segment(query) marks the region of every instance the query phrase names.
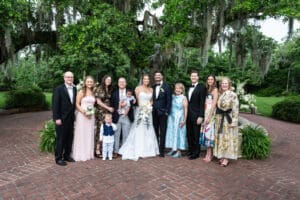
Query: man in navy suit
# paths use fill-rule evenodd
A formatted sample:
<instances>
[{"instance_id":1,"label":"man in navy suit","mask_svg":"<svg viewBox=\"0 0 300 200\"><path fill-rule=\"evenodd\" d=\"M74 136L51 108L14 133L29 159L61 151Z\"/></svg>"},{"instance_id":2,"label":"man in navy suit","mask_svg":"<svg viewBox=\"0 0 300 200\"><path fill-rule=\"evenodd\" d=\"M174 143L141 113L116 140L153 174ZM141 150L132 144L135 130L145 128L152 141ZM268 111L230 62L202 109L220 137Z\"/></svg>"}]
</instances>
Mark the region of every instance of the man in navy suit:
<instances>
[{"instance_id":1,"label":"man in navy suit","mask_svg":"<svg viewBox=\"0 0 300 200\"><path fill-rule=\"evenodd\" d=\"M64 84L60 85L55 88L53 95L52 103L53 119L55 123L56 127L56 138L55 159L56 163L61 166L65 166L67 164L66 161L70 162L74 162L70 155L72 148L73 136L75 115L76 95L76 89L73 85L74 74L69 71L64 73Z\"/></svg>"},{"instance_id":2,"label":"man in navy suit","mask_svg":"<svg viewBox=\"0 0 300 200\"><path fill-rule=\"evenodd\" d=\"M200 126L204 118L204 109L206 92L205 87L204 87L198 83L199 78L198 73L198 72L193 70L191 73L190 77L192 84L189 88L188 93L188 113L186 126L187 126L188 151L188 158L192 160L198 158L200 153L200 146L199 142L200 132Z\"/></svg>"},{"instance_id":3,"label":"man in navy suit","mask_svg":"<svg viewBox=\"0 0 300 200\"><path fill-rule=\"evenodd\" d=\"M155 72L154 73L154 79L156 84L153 87L153 124L159 144L160 157L164 157L165 143L167 124L168 115L169 115L171 108L172 93L169 85L163 81L163 74L161 71L157 71Z\"/></svg>"}]
</instances>

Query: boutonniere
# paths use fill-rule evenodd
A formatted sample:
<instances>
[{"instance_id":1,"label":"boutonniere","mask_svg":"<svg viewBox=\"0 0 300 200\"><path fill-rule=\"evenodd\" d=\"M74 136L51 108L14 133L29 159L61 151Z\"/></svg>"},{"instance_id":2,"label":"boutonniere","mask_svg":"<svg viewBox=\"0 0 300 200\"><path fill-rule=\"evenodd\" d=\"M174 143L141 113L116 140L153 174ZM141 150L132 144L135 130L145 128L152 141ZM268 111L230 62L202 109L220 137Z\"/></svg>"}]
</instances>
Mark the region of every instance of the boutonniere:
<instances>
[{"instance_id":1,"label":"boutonniere","mask_svg":"<svg viewBox=\"0 0 300 200\"><path fill-rule=\"evenodd\" d=\"M164 90L161 86L160 91L160 92L164 92Z\"/></svg>"}]
</instances>

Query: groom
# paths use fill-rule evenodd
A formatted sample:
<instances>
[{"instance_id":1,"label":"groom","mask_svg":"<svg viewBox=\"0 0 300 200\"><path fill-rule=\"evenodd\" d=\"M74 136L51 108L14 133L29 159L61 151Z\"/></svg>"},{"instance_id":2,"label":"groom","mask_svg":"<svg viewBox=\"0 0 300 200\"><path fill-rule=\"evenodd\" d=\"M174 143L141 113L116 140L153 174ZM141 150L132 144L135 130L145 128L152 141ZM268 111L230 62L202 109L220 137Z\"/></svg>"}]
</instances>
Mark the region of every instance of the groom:
<instances>
[{"instance_id":1,"label":"groom","mask_svg":"<svg viewBox=\"0 0 300 200\"><path fill-rule=\"evenodd\" d=\"M190 87L188 91L188 113L186 125L187 127L188 151L188 158L191 160L199 158L200 150L199 138L200 134L200 126L204 118L204 107L205 101L206 91L204 87L198 83L199 78L198 73L198 72L194 70L192 71L191 72L190 77L192 85Z\"/></svg>"},{"instance_id":2,"label":"groom","mask_svg":"<svg viewBox=\"0 0 300 200\"><path fill-rule=\"evenodd\" d=\"M133 121L133 112L129 111L127 115L124 111L125 110L118 112L120 102L126 99L126 80L124 77L120 77L118 81L118 88L114 90L113 94L112 95L111 104L114 109L113 116L113 123L117 124L117 129L115 133L114 151L115 155L118 154L120 146L120 138L122 132L122 144L124 144L129 134L129 132L131 125L131 121ZM125 105L121 105L121 107L127 106ZM132 108L133 107L129 108L132 109Z\"/></svg>"},{"instance_id":3,"label":"groom","mask_svg":"<svg viewBox=\"0 0 300 200\"><path fill-rule=\"evenodd\" d=\"M56 139L55 158L56 164L62 166L66 166L66 161L71 162L75 162L70 156L71 151L72 147L74 126L75 115L76 95L76 89L73 85L74 74L69 71L64 73L64 84L58 86L55 89L52 100L53 104L52 108L53 112L53 119L55 123L56 133Z\"/></svg>"},{"instance_id":4,"label":"groom","mask_svg":"<svg viewBox=\"0 0 300 200\"><path fill-rule=\"evenodd\" d=\"M167 124L168 115L169 115L171 108L171 96L172 94L171 89L169 85L163 81L163 74L161 71L158 71L154 72L154 79L156 84L154 85L153 90L153 123L156 135L159 142L159 149L160 153L159 156L164 158L165 143Z\"/></svg>"}]
</instances>

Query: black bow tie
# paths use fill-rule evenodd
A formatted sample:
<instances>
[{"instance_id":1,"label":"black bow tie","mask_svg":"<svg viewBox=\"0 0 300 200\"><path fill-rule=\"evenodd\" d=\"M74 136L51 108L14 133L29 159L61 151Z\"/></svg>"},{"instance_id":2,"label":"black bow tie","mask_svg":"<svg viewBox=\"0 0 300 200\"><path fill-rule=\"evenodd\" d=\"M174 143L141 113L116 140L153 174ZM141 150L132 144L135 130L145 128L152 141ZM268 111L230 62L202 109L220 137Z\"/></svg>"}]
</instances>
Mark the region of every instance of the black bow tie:
<instances>
[{"instance_id":1,"label":"black bow tie","mask_svg":"<svg viewBox=\"0 0 300 200\"><path fill-rule=\"evenodd\" d=\"M155 84L155 86L160 86L162 84L158 83L160 84Z\"/></svg>"},{"instance_id":2,"label":"black bow tie","mask_svg":"<svg viewBox=\"0 0 300 200\"><path fill-rule=\"evenodd\" d=\"M193 88L196 86L194 85L189 86L192 88Z\"/></svg>"}]
</instances>

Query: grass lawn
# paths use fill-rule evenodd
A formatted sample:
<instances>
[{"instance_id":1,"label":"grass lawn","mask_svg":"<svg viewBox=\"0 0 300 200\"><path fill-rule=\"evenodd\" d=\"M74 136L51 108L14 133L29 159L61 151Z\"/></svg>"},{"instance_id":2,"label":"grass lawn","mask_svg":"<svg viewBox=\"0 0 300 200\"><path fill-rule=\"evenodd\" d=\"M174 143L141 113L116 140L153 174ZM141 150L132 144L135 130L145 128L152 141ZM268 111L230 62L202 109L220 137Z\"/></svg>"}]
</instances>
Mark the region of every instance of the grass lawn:
<instances>
[{"instance_id":1,"label":"grass lawn","mask_svg":"<svg viewBox=\"0 0 300 200\"><path fill-rule=\"evenodd\" d=\"M51 109L52 105L52 93L48 92L44 92L44 93L46 97L47 106L48 105L50 106L47 108Z\"/></svg>"},{"instance_id":2,"label":"grass lawn","mask_svg":"<svg viewBox=\"0 0 300 200\"><path fill-rule=\"evenodd\" d=\"M44 92L46 93L44 93L46 97L46 101L49 106L49 110L51 108L52 102L52 93ZM0 108L4 108L5 104L5 93L8 93L6 92L0 92Z\"/></svg>"},{"instance_id":3,"label":"grass lawn","mask_svg":"<svg viewBox=\"0 0 300 200\"><path fill-rule=\"evenodd\" d=\"M4 108L5 104L5 93L7 92L0 92L0 108Z\"/></svg>"},{"instance_id":4,"label":"grass lawn","mask_svg":"<svg viewBox=\"0 0 300 200\"><path fill-rule=\"evenodd\" d=\"M272 113L272 106L278 102L283 100L286 97L257 97L256 95L256 102L257 110L258 114L259 114L270 117Z\"/></svg>"}]
</instances>

